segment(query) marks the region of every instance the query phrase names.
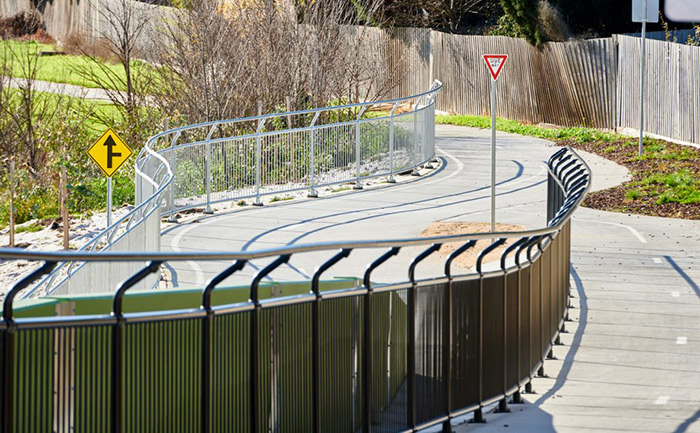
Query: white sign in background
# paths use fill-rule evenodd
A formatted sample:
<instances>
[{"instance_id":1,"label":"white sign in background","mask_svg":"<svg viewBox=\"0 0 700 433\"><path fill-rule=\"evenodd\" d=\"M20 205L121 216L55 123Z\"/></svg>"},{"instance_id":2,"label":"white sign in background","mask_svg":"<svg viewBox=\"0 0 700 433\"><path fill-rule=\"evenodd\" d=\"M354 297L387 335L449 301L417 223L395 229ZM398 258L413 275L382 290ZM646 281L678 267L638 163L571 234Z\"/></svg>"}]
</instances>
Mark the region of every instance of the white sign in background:
<instances>
[{"instance_id":1,"label":"white sign in background","mask_svg":"<svg viewBox=\"0 0 700 433\"><path fill-rule=\"evenodd\" d=\"M665 7L664 14L667 19L678 22L700 22L700 0L665 0Z\"/></svg>"},{"instance_id":2,"label":"white sign in background","mask_svg":"<svg viewBox=\"0 0 700 433\"><path fill-rule=\"evenodd\" d=\"M657 23L659 20L659 0L633 0L632 7L632 21L635 22L640 23L645 21L649 23ZM644 5L645 1L647 6L644 12ZM693 1L700 3L698 0Z\"/></svg>"}]
</instances>

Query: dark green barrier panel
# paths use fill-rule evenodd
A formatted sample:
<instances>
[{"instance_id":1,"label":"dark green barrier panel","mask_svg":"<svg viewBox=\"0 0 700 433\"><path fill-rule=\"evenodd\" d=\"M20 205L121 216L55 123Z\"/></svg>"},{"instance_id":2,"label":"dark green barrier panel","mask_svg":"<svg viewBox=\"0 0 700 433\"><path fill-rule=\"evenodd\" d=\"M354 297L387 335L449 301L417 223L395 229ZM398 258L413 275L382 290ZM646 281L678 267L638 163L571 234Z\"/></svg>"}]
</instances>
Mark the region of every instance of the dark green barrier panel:
<instances>
[{"instance_id":1,"label":"dark green barrier panel","mask_svg":"<svg viewBox=\"0 0 700 433\"><path fill-rule=\"evenodd\" d=\"M521 378L518 369L519 333L519 314L518 301L520 293L519 280L519 271L517 268L509 271L505 278L506 290L505 308L506 314L506 327L505 331L506 345L506 352L505 356L506 368L506 380L504 384L504 391L518 383Z\"/></svg>"},{"instance_id":2,"label":"dark green barrier panel","mask_svg":"<svg viewBox=\"0 0 700 433\"><path fill-rule=\"evenodd\" d=\"M20 433L52 432L54 424L54 406L59 410L65 410L69 404L70 395L64 395L58 400L54 402L54 368L58 368L63 372L68 364L54 365L54 356L55 344L54 337L55 329L43 329L41 330L21 330L16 332L14 348L14 415L13 432Z\"/></svg>"},{"instance_id":3,"label":"dark green barrier panel","mask_svg":"<svg viewBox=\"0 0 700 433\"><path fill-rule=\"evenodd\" d=\"M125 431L132 433L183 432L200 432L200 413L201 331L202 320L197 319L181 319L172 321L141 323L127 323L125 331L124 352L124 421Z\"/></svg>"},{"instance_id":4,"label":"dark green barrier panel","mask_svg":"<svg viewBox=\"0 0 700 433\"><path fill-rule=\"evenodd\" d=\"M478 404L479 400L478 375L479 327L479 304L480 282L477 278L465 281L453 282L452 318L453 316L452 333L451 363L452 367L452 406L455 411Z\"/></svg>"},{"instance_id":5,"label":"dark green barrier panel","mask_svg":"<svg viewBox=\"0 0 700 433\"><path fill-rule=\"evenodd\" d=\"M250 312L213 317L213 331L212 345L213 353L211 366L212 370L212 431L216 433L250 432L250 426L250 320Z\"/></svg>"},{"instance_id":6,"label":"dark green barrier panel","mask_svg":"<svg viewBox=\"0 0 700 433\"><path fill-rule=\"evenodd\" d=\"M532 334L532 302L530 282L531 278L531 267L529 264L522 267L519 273L520 295L520 303L519 307L520 315L520 347L519 345L520 360L519 379L523 379L531 370L533 365L532 360Z\"/></svg>"},{"instance_id":7,"label":"dark green barrier panel","mask_svg":"<svg viewBox=\"0 0 700 433\"><path fill-rule=\"evenodd\" d=\"M482 345L483 354L482 373L483 399L486 400L499 395L503 393L504 375L504 355L505 343L503 339L504 327L504 315L503 306L505 301L504 294L504 275L492 275L482 280L483 288L483 325L482 334L483 338Z\"/></svg>"}]
</instances>

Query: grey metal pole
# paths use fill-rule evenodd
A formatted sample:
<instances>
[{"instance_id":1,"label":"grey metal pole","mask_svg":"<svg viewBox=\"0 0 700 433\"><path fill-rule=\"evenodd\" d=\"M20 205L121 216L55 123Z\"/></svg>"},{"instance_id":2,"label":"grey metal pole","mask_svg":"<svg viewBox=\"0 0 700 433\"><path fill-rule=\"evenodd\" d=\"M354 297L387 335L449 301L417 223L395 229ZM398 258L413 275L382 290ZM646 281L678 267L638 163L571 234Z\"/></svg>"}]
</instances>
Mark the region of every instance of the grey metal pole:
<instances>
[{"instance_id":1,"label":"grey metal pole","mask_svg":"<svg viewBox=\"0 0 700 433\"><path fill-rule=\"evenodd\" d=\"M211 148L211 144L209 141L210 138L208 136L205 151L206 149L205 162L205 178L206 186L205 184L206 192L206 199L207 203L204 212L206 214L214 214L213 210L211 207Z\"/></svg>"},{"instance_id":2,"label":"grey metal pole","mask_svg":"<svg viewBox=\"0 0 700 433\"><path fill-rule=\"evenodd\" d=\"M318 194L315 188L316 181L315 176L315 149L316 129L315 125L320 115L320 112L316 112L312 120L310 127L310 164L309 168L310 182L310 190L308 196L310 198L317 198Z\"/></svg>"},{"instance_id":3,"label":"grey metal pole","mask_svg":"<svg viewBox=\"0 0 700 433\"><path fill-rule=\"evenodd\" d=\"M111 226L112 218L112 178L108 176L107 181L107 227Z\"/></svg>"},{"instance_id":4,"label":"grey metal pole","mask_svg":"<svg viewBox=\"0 0 700 433\"><path fill-rule=\"evenodd\" d=\"M364 189L360 180L361 148L361 137L360 118L362 114L359 114L356 120L355 144L356 158L356 183L352 189L359 190Z\"/></svg>"},{"instance_id":5,"label":"grey metal pole","mask_svg":"<svg viewBox=\"0 0 700 433\"><path fill-rule=\"evenodd\" d=\"M393 107L391 112L390 119L390 124L389 147L390 169L390 173L387 182L390 183L396 183L396 180L394 178L394 158L395 136L395 113L400 102L396 102Z\"/></svg>"},{"instance_id":6,"label":"grey metal pole","mask_svg":"<svg viewBox=\"0 0 700 433\"><path fill-rule=\"evenodd\" d=\"M644 0L643 5L644 17L642 22L641 41L641 46L640 77L640 115L639 138L639 156L641 156L643 152L644 121L644 106L645 84L645 65L646 49L645 45L646 37L646 24L647 0Z\"/></svg>"},{"instance_id":7,"label":"grey metal pole","mask_svg":"<svg viewBox=\"0 0 700 433\"><path fill-rule=\"evenodd\" d=\"M256 130L255 145L255 175L256 193L256 197L253 206L263 206L261 199L261 134L263 127L265 123L265 119L260 119ZM261 110L261 103L259 103L259 110Z\"/></svg>"},{"instance_id":8,"label":"grey metal pole","mask_svg":"<svg viewBox=\"0 0 700 433\"><path fill-rule=\"evenodd\" d=\"M491 91L491 127L492 131L491 150L491 232L495 232L496 222L496 80L492 80Z\"/></svg>"}]
</instances>

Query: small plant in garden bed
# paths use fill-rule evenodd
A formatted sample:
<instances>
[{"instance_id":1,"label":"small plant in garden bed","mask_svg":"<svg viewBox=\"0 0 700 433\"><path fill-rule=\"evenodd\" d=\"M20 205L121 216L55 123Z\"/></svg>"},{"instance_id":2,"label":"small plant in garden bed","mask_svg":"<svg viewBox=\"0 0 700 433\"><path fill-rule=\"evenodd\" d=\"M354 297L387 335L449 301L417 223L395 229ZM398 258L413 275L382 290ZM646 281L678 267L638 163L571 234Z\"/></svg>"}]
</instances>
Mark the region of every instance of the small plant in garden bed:
<instances>
[{"instance_id":1,"label":"small plant in garden bed","mask_svg":"<svg viewBox=\"0 0 700 433\"><path fill-rule=\"evenodd\" d=\"M274 196L270 201L270 203L278 202L283 201L293 200L293 197L285 196L287 197L282 197Z\"/></svg>"},{"instance_id":2,"label":"small plant in garden bed","mask_svg":"<svg viewBox=\"0 0 700 433\"><path fill-rule=\"evenodd\" d=\"M632 176L630 181L615 187L590 194L583 205L590 207L610 211L635 213L647 215L692 219L700 219L700 149L649 138L644 139L644 153L639 157L637 141L614 133L600 131L588 128L573 128L547 129L508 120L497 119L497 129L502 131L537 137L550 140L558 144L593 153L622 165L629 169ZM490 118L477 116L448 115L436 117L437 123L453 124L481 128L490 128Z\"/></svg>"}]
</instances>

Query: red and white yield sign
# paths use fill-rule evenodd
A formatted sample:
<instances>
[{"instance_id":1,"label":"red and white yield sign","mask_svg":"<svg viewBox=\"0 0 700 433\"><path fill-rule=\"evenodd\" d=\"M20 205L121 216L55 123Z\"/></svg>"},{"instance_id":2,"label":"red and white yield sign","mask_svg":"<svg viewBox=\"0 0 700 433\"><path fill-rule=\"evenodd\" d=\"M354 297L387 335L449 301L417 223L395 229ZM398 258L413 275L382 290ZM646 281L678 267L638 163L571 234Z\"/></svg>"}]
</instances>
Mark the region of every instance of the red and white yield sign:
<instances>
[{"instance_id":1,"label":"red and white yield sign","mask_svg":"<svg viewBox=\"0 0 700 433\"><path fill-rule=\"evenodd\" d=\"M492 55L488 54L483 56L485 61L488 69L494 81L497 80L508 58L508 55Z\"/></svg>"}]
</instances>

